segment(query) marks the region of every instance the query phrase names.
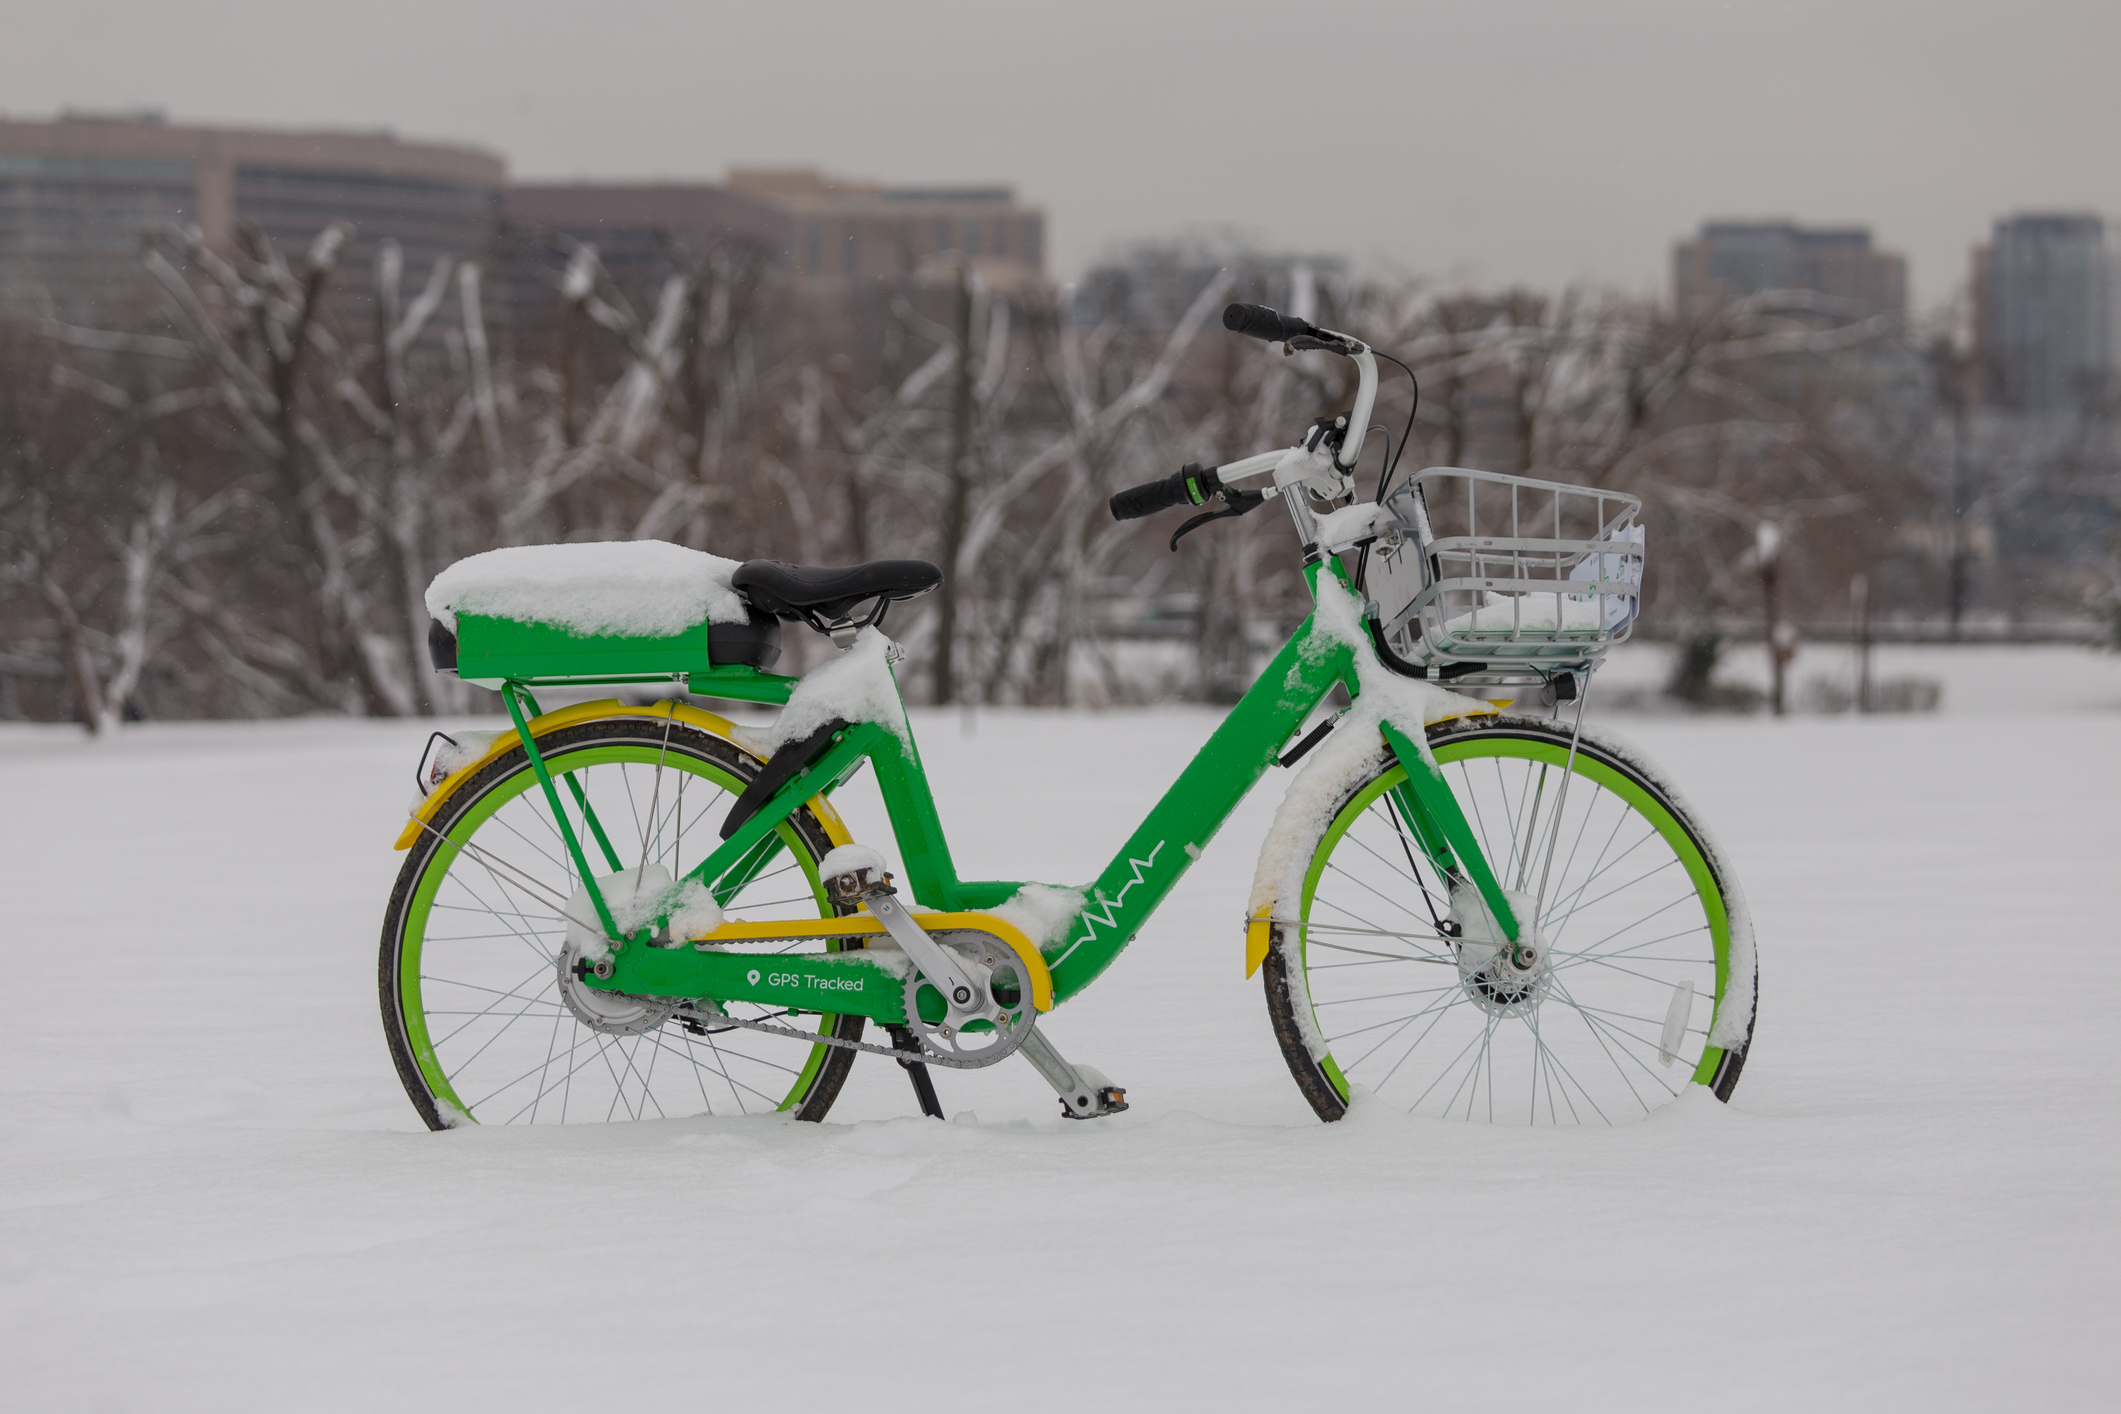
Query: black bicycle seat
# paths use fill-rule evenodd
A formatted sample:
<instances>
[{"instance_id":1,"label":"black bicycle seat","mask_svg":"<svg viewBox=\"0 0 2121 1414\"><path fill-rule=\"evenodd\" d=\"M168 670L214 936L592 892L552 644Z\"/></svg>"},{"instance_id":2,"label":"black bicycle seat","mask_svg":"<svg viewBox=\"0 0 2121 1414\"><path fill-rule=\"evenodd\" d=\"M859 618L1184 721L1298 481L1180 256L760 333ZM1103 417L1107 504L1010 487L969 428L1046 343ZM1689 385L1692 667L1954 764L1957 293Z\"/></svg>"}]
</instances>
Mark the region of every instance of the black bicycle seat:
<instances>
[{"instance_id":1,"label":"black bicycle seat","mask_svg":"<svg viewBox=\"0 0 2121 1414\"><path fill-rule=\"evenodd\" d=\"M844 568L800 566L777 561L754 560L743 563L732 576L732 583L758 610L783 618L843 620L862 602L879 598L887 602L914 598L939 586L943 577L940 568L920 560L882 560Z\"/></svg>"}]
</instances>

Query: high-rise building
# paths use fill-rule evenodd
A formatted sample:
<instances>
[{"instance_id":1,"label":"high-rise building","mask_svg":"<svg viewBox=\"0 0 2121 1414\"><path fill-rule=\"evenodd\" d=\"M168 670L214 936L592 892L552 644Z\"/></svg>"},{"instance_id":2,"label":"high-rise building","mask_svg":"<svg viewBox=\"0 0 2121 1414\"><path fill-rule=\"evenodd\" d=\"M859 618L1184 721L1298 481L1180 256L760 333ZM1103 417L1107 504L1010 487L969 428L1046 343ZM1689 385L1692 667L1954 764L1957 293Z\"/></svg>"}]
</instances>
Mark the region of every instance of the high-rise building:
<instances>
[{"instance_id":1,"label":"high-rise building","mask_svg":"<svg viewBox=\"0 0 2121 1414\"><path fill-rule=\"evenodd\" d=\"M727 187L703 183L645 183L537 182L511 185L504 197L500 280L506 287L495 303L509 310L519 351L549 355L560 324L562 279L578 243L595 247L598 261L627 297L650 309L662 282L686 263L703 257L714 247L734 243L767 262L783 261L788 242L787 219L772 207Z\"/></svg>"},{"instance_id":2,"label":"high-rise building","mask_svg":"<svg viewBox=\"0 0 2121 1414\"><path fill-rule=\"evenodd\" d=\"M2100 216L2077 214L2024 214L1996 220L1989 244L1975 247L1973 265L1975 341L1987 398L2009 411L2042 414L2080 409L2114 371L2114 257Z\"/></svg>"},{"instance_id":3,"label":"high-rise building","mask_svg":"<svg viewBox=\"0 0 2121 1414\"><path fill-rule=\"evenodd\" d=\"M875 182L828 177L812 169L736 169L730 174L729 188L780 211L788 223L788 258L796 274L813 281L854 283L864 279L905 277L961 256L971 259L991 286L1009 287L1043 278L1045 246L1044 213L1018 205L1013 189L1004 186L894 187Z\"/></svg>"},{"instance_id":4,"label":"high-rise building","mask_svg":"<svg viewBox=\"0 0 2121 1414\"><path fill-rule=\"evenodd\" d=\"M505 204L510 297L519 349L542 351L561 327L557 291L574 243L594 244L599 262L627 296L649 304L666 276L715 247L735 245L776 268L778 283L812 334L852 353L858 379L876 376L894 309L907 302L933 320L949 322L963 261L969 261L987 290L1010 299L1043 286L1044 216L1019 204L1009 187L891 187L875 182L827 177L812 169L737 169L724 184L529 183L510 189Z\"/></svg>"},{"instance_id":5,"label":"high-rise building","mask_svg":"<svg viewBox=\"0 0 2121 1414\"><path fill-rule=\"evenodd\" d=\"M1789 222L1707 222L1696 238L1675 244L1673 256L1674 303L1682 319L1698 317L1731 300L1775 290L1800 290L1850 301L1880 312L1899 314L1906 312L1906 264L1902 256L1873 248L1869 231L1861 227L1808 229Z\"/></svg>"},{"instance_id":6,"label":"high-rise building","mask_svg":"<svg viewBox=\"0 0 2121 1414\"><path fill-rule=\"evenodd\" d=\"M292 259L332 220L347 220L354 228L332 288L341 311L354 311L373 297L375 250L386 237L400 243L408 280L423 280L437 257L477 258L489 248L506 171L501 158L471 148L402 142L385 133L259 131L170 125L154 113L114 117L67 115L50 122L0 122L0 306L89 323L129 326L152 316L156 298L140 263L142 236L159 225L197 226L212 249L231 250L240 224L252 224Z\"/></svg>"}]
</instances>

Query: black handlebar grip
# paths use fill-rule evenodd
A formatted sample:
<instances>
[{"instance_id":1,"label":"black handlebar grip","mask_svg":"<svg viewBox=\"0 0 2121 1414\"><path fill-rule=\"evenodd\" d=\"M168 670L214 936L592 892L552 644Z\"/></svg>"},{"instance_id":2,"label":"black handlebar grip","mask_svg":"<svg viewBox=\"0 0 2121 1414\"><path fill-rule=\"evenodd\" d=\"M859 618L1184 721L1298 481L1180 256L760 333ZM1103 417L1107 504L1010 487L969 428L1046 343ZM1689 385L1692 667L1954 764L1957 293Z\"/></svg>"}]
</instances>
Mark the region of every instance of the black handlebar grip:
<instances>
[{"instance_id":1,"label":"black handlebar grip","mask_svg":"<svg viewBox=\"0 0 2121 1414\"><path fill-rule=\"evenodd\" d=\"M1109 503L1112 515L1117 521L1144 517L1174 506L1193 504L1186 490L1184 472L1167 478L1136 486L1114 494Z\"/></svg>"},{"instance_id":2,"label":"black handlebar grip","mask_svg":"<svg viewBox=\"0 0 2121 1414\"><path fill-rule=\"evenodd\" d=\"M1171 507L1198 505L1213 497L1222 487L1214 469L1189 464L1179 472L1167 478L1126 489L1112 496L1108 505L1116 521L1141 518Z\"/></svg>"},{"instance_id":3,"label":"black handlebar grip","mask_svg":"<svg viewBox=\"0 0 2121 1414\"><path fill-rule=\"evenodd\" d=\"M1225 329L1269 342L1282 342L1317 333L1316 327L1308 321L1294 316L1283 315L1268 307L1233 302L1224 310L1223 321Z\"/></svg>"}]
</instances>

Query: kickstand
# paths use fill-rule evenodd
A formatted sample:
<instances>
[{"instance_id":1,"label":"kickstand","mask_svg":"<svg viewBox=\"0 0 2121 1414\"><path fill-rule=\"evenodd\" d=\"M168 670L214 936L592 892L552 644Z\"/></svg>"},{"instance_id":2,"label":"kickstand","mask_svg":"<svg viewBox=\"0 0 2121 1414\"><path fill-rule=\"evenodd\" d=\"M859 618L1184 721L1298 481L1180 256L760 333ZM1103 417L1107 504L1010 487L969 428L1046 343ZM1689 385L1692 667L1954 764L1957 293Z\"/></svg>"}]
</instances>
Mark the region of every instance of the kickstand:
<instances>
[{"instance_id":1,"label":"kickstand","mask_svg":"<svg viewBox=\"0 0 2121 1414\"><path fill-rule=\"evenodd\" d=\"M902 1058L896 1061L909 1076L921 1110L925 1116L940 1119L945 1117L936 1094L927 1066L922 1060ZM887 1028L896 1050L918 1056L920 1047L908 1027L892 1026Z\"/></svg>"}]
</instances>

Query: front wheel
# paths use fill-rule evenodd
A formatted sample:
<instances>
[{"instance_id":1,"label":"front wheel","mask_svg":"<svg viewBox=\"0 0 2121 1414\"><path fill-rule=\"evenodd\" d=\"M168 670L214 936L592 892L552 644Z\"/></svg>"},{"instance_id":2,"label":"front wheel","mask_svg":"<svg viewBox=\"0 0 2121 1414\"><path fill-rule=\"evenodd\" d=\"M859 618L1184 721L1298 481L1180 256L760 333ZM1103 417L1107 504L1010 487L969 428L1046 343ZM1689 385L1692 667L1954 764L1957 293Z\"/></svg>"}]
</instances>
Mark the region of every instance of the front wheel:
<instances>
[{"instance_id":1,"label":"front wheel","mask_svg":"<svg viewBox=\"0 0 2121 1414\"><path fill-rule=\"evenodd\" d=\"M1439 724L1427 741L1504 889L1544 897L1530 966L1455 933L1451 886L1422 851L1403 811L1406 771L1386 754L1306 842L1310 861L1299 897L1274 901L1272 943L1262 971L1274 1031L1298 1085L1323 1120L1342 1117L1357 1086L1401 1110L1440 1117L1534 1124L1611 1124L1642 1117L1698 1082L1727 1100L1740 1074L1753 1017L1755 970L1750 923L1729 871L1676 794L1626 748L1586 728L1571 763L1569 731L1551 722L1511 717Z\"/></svg>"}]
</instances>

